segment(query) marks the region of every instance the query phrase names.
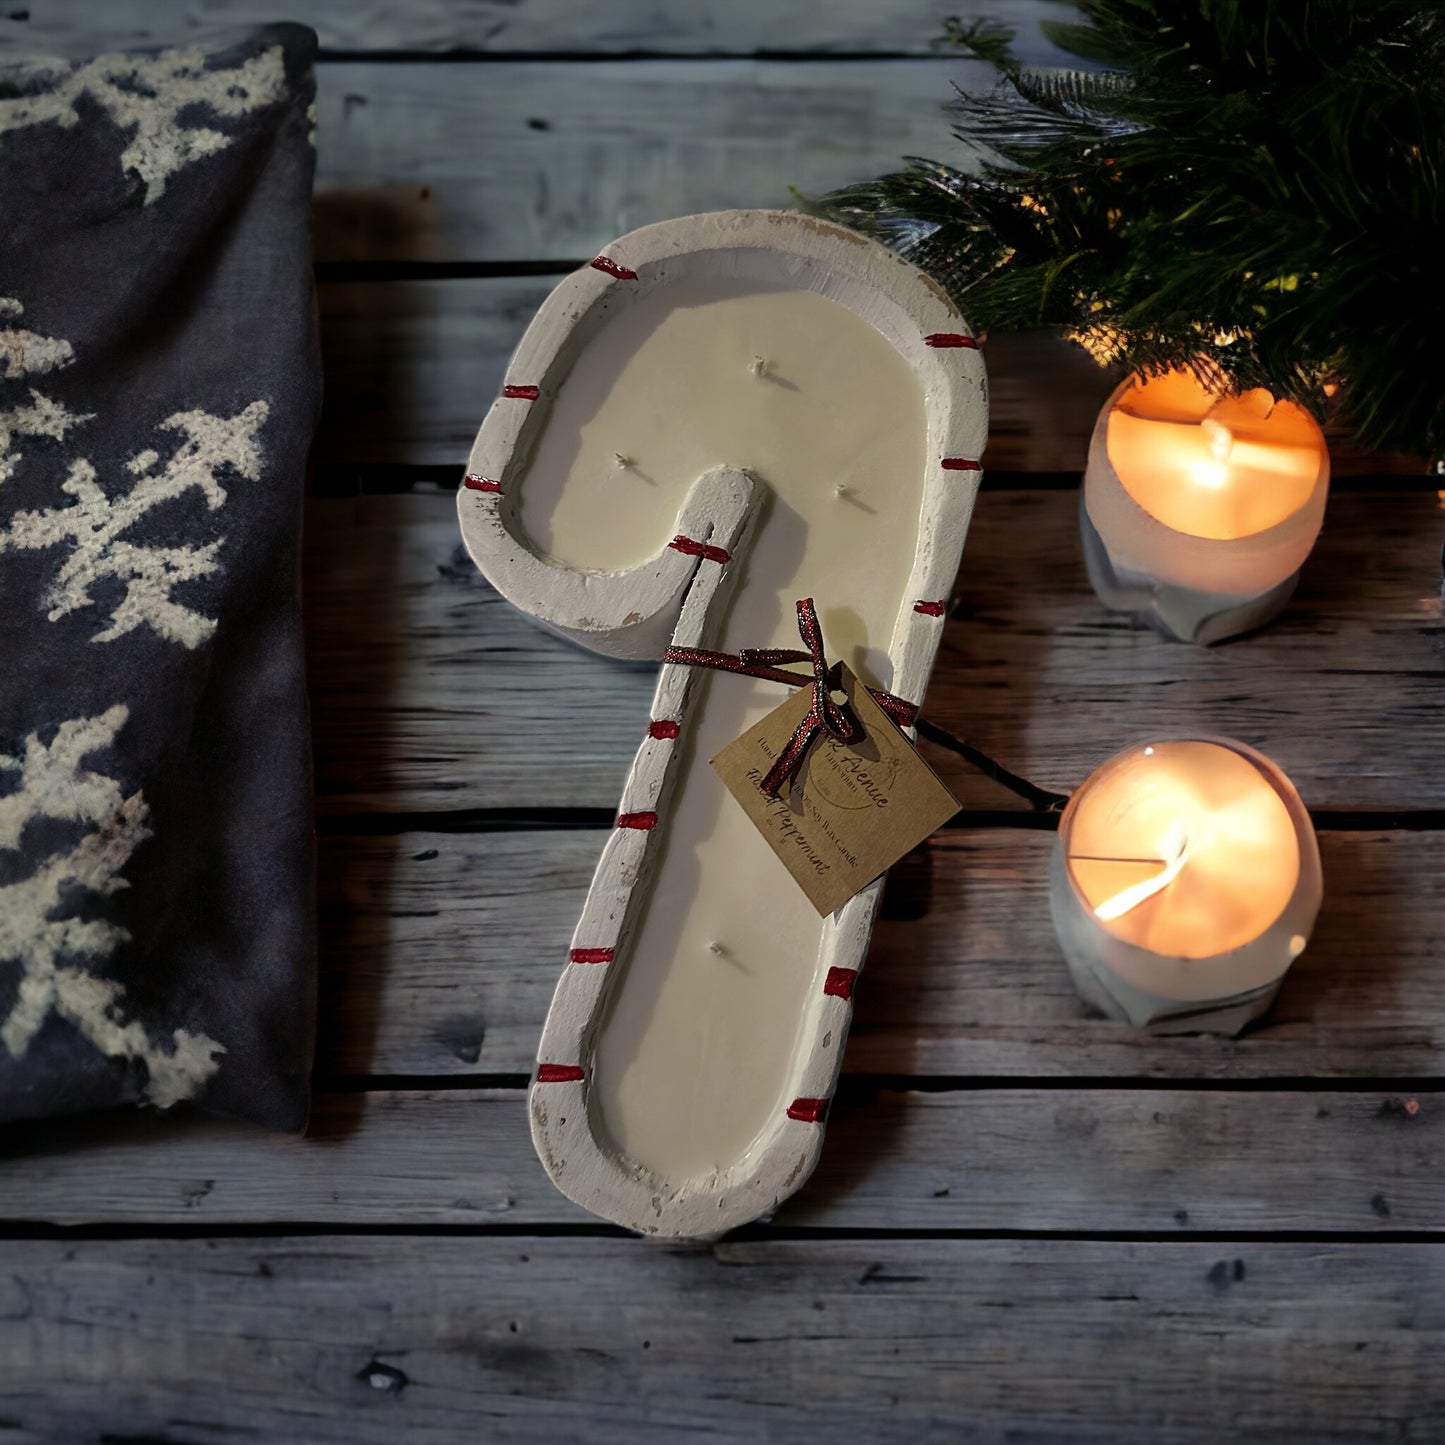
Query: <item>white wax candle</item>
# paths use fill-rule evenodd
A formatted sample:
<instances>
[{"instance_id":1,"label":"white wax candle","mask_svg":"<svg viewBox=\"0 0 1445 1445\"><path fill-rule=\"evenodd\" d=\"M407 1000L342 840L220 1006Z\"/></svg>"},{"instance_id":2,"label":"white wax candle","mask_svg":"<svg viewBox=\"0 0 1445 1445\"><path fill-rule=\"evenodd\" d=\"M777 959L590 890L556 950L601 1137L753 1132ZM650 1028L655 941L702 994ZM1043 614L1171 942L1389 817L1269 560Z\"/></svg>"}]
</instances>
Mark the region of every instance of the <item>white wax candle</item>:
<instances>
[{"instance_id":1,"label":"white wax candle","mask_svg":"<svg viewBox=\"0 0 1445 1445\"><path fill-rule=\"evenodd\" d=\"M892 682L886 651L917 545L927 432L921 387L895 348L851 311L810 291L762 289L755 280L679 280L638 300L579 354L554 403L520 488L521 525L539 548L557 559L595 570L624 569L655 553L674 534L678 506L699 475L720 463L746 468L767 484L771 501L747 549L719 647L797 646L795 599L815 597L828 650L875 686ZM668 1178L702 1174L733 1165L788 1102L783 1095L819 947L822 921L706 764L708 758L788 696L783 688L739 677L708 674L693 705L679 785L667 814L661 859L640 929L615 966L622 969L592 1061L591 1107L603 1133L623 1155Z\"/></svg>"},{"instance_id":2,"label":"white wax candle","mask_svg":"<svg viewBox=\"0 0 1445 1445\"><path fill-rule=\"evenodd\" d=\"M1328 489L1329 459L1321 430L1304 409L1258 389L1230 399L1212 395L1186 370L1147 380L1129 378L1108 400L1095 427L1084 481L1083 522L1086 561L1094 588L1108 605L1134 612L1178 640L1211 642L1260 625L1284 607L1320 527Z\"/></svg>"},{"instance_id":3,"label":"white wax candle","mask_svg":"<svg viewBox=\"0 0 1445 1445\"><path fill-rule=\"evenodd\" d=\"M1306 945L1322 895L1318 848L1307 814L1290 782L1272 763L1241 743L1210 739L1172 739L1137 745L1109 760L1075 792L1061 820L1050 897L1059 938L1081 994L1101 1010L1140 1025L1233 1032L1268 1008L1290 963Z\"/></svg>"}]
</instances>

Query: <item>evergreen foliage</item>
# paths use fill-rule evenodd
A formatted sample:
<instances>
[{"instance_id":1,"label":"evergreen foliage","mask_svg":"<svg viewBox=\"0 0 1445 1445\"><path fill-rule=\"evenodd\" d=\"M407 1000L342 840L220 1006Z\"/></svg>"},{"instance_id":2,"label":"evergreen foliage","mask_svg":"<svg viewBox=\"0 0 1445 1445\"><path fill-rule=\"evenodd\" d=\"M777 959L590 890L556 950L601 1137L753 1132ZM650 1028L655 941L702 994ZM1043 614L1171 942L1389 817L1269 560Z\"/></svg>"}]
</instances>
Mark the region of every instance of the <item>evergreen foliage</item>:
<instances>
[{"instance_id":1,"label":"evergreen foliage","mask_svg":"<svg viewBox=\"0 0 1445 1445\"><path fill-rule=\"evenodd\" d=\"M979 329L1060 328L1100 359L1152 374L1183 364L1217 389L1268 388L1323 414L1327 383L1343 383L1344 417L1363 445L1442 456L1445 446L1445 7L1411 0L1079 0L1080 23L1048 26L1054 43L1100 69L1028 74L1008 54L1009 31L992 23L950 24L948 41L997 67L1001 80L987 95L959 93L951 105L957 137L986 156L976 171L910 157L904 170L826 197L824 212L886 241L939 279Z\"/></svg>"}]
</instances>

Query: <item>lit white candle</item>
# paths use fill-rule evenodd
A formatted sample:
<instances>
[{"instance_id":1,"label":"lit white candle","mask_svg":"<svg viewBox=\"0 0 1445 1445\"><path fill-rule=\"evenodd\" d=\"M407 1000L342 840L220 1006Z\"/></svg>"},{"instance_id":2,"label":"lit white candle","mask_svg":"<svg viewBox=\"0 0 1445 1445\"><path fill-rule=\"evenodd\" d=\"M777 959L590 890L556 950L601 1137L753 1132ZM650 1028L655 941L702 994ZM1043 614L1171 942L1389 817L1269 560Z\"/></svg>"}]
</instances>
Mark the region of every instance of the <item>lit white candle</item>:
<instances>
[{"instance_id":1,"label":"lit white candle","mask_svg":"<svg viewBox=\"0 0 1445 1445\"><path fill-rule=\"evenodd\" d=\"M1056 931L1080 994L1103 1013L1161 1032L1235 1032L1269 1008L1290 964L1307 943L1323 895L1319 855L1313 827L1294 787L1272 762L1239 742L1210 739L1171 739L1133 746L1106 762L1075 792L1061 820L1049 893Z\"/></svg>"},{"instance_id":2,"label":"lit white candle","mask_svg":"<svg viewBox=\"0 0 1445 1445\"><path fill-rule=\"evenodd\" d=\"M1329 459L1322 433L1309 413L1260 389L1227 399L1212 395L1186 370L1147 380L1132 377L1117 389L1101 412L1091 442L1082 501L1082 525L1086 562L1094 589L1109 606L1134 613L1177 640L1209 643L1260 626L1284 607L1321 526L1328 488Z\"/></svg>"}]
</instances>

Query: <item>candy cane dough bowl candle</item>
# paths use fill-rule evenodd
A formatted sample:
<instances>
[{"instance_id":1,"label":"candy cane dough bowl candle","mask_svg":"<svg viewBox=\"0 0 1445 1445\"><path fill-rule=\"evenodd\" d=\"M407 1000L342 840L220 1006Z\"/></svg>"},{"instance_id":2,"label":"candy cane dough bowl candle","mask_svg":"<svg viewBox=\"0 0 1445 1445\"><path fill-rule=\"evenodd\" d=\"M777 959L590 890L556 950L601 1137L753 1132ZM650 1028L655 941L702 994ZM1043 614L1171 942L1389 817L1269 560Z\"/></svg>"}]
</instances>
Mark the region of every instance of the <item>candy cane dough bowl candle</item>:
<instances>
[{"instance_id":1,"label":"candy cane dough bowl candle","mask_svg":"<svg viewBox=\"0 0 1445 1445\"><path fill-rule=\"evenodd\" d=\"M1295 788L1271 761L1242 743L1224 739L1180 737L1135 744L1102 765L1076 790L1062 816L1052 864L1050 899L1055 928L1077 989L1087 1002L1112 1017L1158 1032L1236 1032L1270 1008L1291 962L1305 948L1322 900L1321 863L1312 824Z\"/></svg>"},{"instance_id":2,"label":"candy cane dough bowl candle","mask_svg":"<svg viewBox=\"0 0 1445 1445\"><path fill-rule=\"evenodd\" d=\"M1258 389L1231 398L1213 394L1187 369L1151 378L1131 377L1115 391L1101 412L1092 437L1081 502L1081 525L1086 563L1094 591L1109 607L1131 612L1175 640L1208 644L1261 626L1285 607L1322 524L1329 482L1329 457L1320 427L1303 408Z\"/></svg>"},{"instance_id":3,"label":"candy cane dough bowl candle","mask_svg":"<svg viewBox=\"0 0 1445 1445\"><path fill-rule=\"evenodd\" d=\"M463 535L474 559L501 593L546 624L596 651L659 660L667 648L797 648L796 599L815 598L827 652L869 684L919 704L936 651L978 481L987 420L984 370L968 329L936 285L881 245L796 212L738 211L684 218L630 233L556 288L526 332L476 440L458 505ZM649 1234L707 1236L757 1217L799 1187L816 1162L882 879L822 919L707 764L709 759L788 696L776 684L669 663L662 666L650 718L638 717L640 746L548 1013L530 1100L533 1136L543 1163L562 1192L600 1215Z\"/></svg>"}]
</instances>

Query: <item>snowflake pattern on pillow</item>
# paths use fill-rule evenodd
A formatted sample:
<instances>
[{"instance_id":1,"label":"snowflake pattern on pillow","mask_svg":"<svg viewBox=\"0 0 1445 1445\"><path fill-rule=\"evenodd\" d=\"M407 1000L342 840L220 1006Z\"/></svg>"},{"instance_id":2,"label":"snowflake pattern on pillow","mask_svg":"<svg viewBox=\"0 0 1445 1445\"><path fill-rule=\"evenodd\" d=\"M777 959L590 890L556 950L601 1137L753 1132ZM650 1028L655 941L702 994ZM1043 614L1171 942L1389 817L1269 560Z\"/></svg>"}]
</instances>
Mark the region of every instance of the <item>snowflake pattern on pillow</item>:
<instances>
[{"instance_id":1,"label":"snowflake pattern on pillow","mask_svg":"<svg viewBox=\"0 0 1445 1445\"><path fill-rule=\"evenodd\" d=\"M72 66L7 66L0 79L0 505L0 657L8 682L0 692L0 1119L38 1117L135 1101L165 1107L183 1100L285 1129L305 1123L315 989L309 751L296 573L302 477L320 396L309 251L314 36L299 26L273 26L227 51L104 56Z\"/></svg>"}]
</instances>

